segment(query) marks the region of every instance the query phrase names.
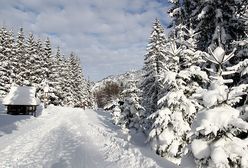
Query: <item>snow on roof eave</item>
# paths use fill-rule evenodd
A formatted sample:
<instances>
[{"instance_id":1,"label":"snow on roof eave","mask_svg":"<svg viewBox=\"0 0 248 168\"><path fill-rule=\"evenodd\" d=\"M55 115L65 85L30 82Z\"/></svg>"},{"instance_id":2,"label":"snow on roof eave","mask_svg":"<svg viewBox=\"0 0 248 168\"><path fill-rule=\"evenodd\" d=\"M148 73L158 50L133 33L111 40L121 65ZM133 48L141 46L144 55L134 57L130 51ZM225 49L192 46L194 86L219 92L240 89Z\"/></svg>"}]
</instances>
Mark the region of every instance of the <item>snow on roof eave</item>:
<instances>
[{"instance_id":1,"label":"snow on roof eave","mask_svg":"<svg viewBox=\"0 0 248 168\"><path fill-rule=\"evenodd\" d=\"M18 104L13 102L13 103L11 102L7 103L9 102L3 103L2 104L6 106L11 105L15 105L22 106L20 105L29 106L39 106L40 105L40 101L37 101L33 103L25 103L27 104L23 103Z\"/></svg>"},{"instance_id":2,"label":"snow on roof eave","mask_svg":"<svg viewBox=\"0 0 248 168\"><path fill-rule=\"evenodd\" d=\"M9 93L7 95L3 100L2 103L4 105L31 105L38 106L40 104L40 100L37 98L35 96L36 89L34 87L24 86L12 86Z\"/></svg>"}]
</instances>

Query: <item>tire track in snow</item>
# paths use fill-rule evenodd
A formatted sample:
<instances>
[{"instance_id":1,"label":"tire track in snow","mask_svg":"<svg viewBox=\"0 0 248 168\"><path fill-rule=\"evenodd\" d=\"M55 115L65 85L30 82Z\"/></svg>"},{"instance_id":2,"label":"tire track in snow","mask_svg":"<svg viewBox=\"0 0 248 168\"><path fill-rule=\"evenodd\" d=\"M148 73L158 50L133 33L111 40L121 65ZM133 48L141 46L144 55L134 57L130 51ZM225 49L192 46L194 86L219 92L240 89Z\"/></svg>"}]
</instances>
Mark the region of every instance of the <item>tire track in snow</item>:
<instances>
[{"instance_id":1,"label":"tire track in snow","mask_svg":"<svg viewBox=\"0 0 248 168\"><path fill-rule=\"evenodd\" d=\"M116 131L106 125L110 123L105 123L99 119L98 113L92 110L73 109L73 108L52 107L47 110L51 113L40 117L32 119L18 125L18 129L12 134L7 134L0 138L0 164L0 168L68 168L117 168L154 168L161 167L152 159L143 155L141 151L127 140L119 135ZM4 147L1 144L9 144ZM11 140L7 143L9 138ZM105 121L110 122L110 120Z\"/></svg>"},{"instance_id":2,"label":"tire track in snow","mask_svg":"<svg viewBox=\"0 0 248 168\"><path fill-rule=\"evenodd\" d=\"M155 161L150 158L144 157L140 151L127 141L119 137L117 133L112 131L108 128L104 127L104 125L98 126L100 125L90 122L87 123L84 123L84 125L82 129L91 130L95 130L88 133L88 137L92 137L92 141L103 154L106 163L109 163L104 167L109 168L113 167L124 168L130 167L137 168L154 168L161 167L157 165ZM97 117L93 115L85 115L83 121L87 117L86 121L94 121L98 119L88 117Z\"/></svg>"},{"instance_id":3,"label":"tire track in snow","mask_svg":"<svg viewBox=\"0 0 248 168\"><path fill-rule=\"evenodd\" d=\"M49 149L46 145L47 141L48 142L54 145L57 143L55 141L56 137L54 137L53 130L57 128L59 126L61 118L59 118L56 116L51 116L54 118L47 119L47 118L42 120L41 118L41 121L36 123L37 124L35 128L31 128L27 125L26 124L24 128L19 128L24 130L20 131L24 134L19 134L18 136L14 138L14 140L9 142L9 145L0 152L0 167L24 167L28 165L32 167L32 165L34 162L35 164L37 159L41 159L41 153L36 154L38 155L33 155L32 152L37 150L39 151L46 150L46 153L49 153ZM39 164L34 167L39 167ZM49 123L54 123L52 124L47 124ZM56 122L53 121L58 121Z\"/></svg>"},{"instance_id":4,"label":"tire track in snow","mask_svg":"<svg viewBox=\"0 0 248 168\"><path fill-rule=\"evenodd\" d=\"M100 154L98 154L95 148L90 146L91 145L88 137L81 134L77 125L83 122L79 116L82 115L83 110L69 109L68 108L69 112L65 111L60 114L60 108L55 108L57 109L56 113L48 115L46 117L34 119L42 121L36 123L35 128L28 129L28 123L23 127L16 131L17 137L12 136L11 134L6 136L10 136L14 138L9 144L9 145L0 150L0 168L44 168L42 167L61 168L90 167L101 168L103 164L101 164L102 160ZM25 134L17 133L25 131ZM93 155L89 153L93 151ZM96 162L97 158L100 161ZM84 145L85 141L87 143Z\"/></svg>"}]
</instances>

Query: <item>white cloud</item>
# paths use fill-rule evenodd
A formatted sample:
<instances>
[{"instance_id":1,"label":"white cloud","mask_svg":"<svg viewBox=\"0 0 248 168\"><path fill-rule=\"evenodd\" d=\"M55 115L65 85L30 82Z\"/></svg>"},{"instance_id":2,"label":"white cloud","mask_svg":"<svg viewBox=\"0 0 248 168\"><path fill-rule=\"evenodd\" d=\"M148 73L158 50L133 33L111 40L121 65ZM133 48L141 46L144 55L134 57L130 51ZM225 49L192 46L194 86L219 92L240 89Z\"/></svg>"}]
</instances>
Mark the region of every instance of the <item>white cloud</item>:
<instances>
[{"instance_id":1,"label":"white cloud","mask_svg":"<svg viewBox=\"0 0 248 168\"><path fill-rule=\"evenodd\" d=\"M58 0L54 1L48 0L12 0L10 1L0 0L0 23L12 28L17 32L20 27L24 27L26 34L30 31L35 33L39 37L44 38L49 36L54 47L60 45L64 53L68 55L70 51L75 51L81 59L86 76L90 75L91 79L98 80L108 75L123 72L133 68L141 68L143 64L143 57L151 29L152 23L156 17L166 22L168 19L166 15L166 4L153 0L88 0Z\"/></svg>"}]
</instances>

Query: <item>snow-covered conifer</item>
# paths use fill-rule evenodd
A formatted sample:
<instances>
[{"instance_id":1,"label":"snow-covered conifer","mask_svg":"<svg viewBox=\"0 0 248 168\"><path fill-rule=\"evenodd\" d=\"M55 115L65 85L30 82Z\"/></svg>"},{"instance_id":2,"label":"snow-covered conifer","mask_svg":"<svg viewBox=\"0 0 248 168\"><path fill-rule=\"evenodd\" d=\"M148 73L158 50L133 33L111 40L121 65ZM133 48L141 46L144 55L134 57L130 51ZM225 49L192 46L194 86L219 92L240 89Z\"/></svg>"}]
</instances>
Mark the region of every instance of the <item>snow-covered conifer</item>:
<instances>
[{"instance_id":1,"label":"snow-covered conifer","mask_svg":"<svg viewBox=\"0 0 248 168\"><path fill-rule=\"evenodd\" d=\"M236 1L232 0L227 0L223 2L222 0L210 1L185 1L182 7L188 6L188 14L193 24L192 24L200 34L198 37L198 48L205 52L207 48L210 47L214 49L219 46L220 41L224 47L225 45L224 49L229 52L232 50L231 43L233 40L237 40L245 36L245 21L242 19L240 19L245 13L247 9L247 1L245 0Z\"/></svg>"},{"instance_id":2,"label":"snow-covered conifer","mask_svg":"<svg viewBox=\"0 0 248 168\"><path fill-rule=\"evenodd\" d=\"M61 79L60 83L61 91L62 91L61 93L61 97L62 105L67 105L68 103L68 96L70 96L69 90L70 91L69 87L70 87L69 83L68 82L70 78L71 80L69 73L68 62L64 55L63 54L59 60L60 66L60 75Z\"/></svg>"},{"instance_id":3,"label":"snow-covered conifer","mask_svg":"<svg viewBox=\"0 0 248 168\"><path fill-rule=\"evenodd\" d=\"M78 57L72 52L70 55L69 60L69 68L72 80L71 83L71 92L73 101L73 105L76 106L80 106L85 98L86 99L87 99L86 82L83 76L83 74L82 69L80 65L80 61Z\"/></svg>"},{"instance_id":4,"label":"snow-covered conifer","mask_svg":"<svg viewBox=\"0 0 248 168\"><path fill-rule=\"evenodd\" d=\"M237 72L236 73L234 80L236 85L239 84L244 84L248 83L248 34L247 34L245 39L233 42L236 47L237 47L237 51L236 56L240 59L236 59L238 60L236 65L232 65L234 66L228 68L229 70L233 70ZM233 60L235 60L234 58Z\"/></svg>"},{"instance_id":5,"label":"snow-covered conifer","mask_svg":"<svg viewBox=\"0 0 248 168\"><path fill-rule=\"evenodd\" d=\"M47 79L45 75L44 66L45 62L43 54L44 54L44 49L42 43L42 42L39 38L36 42L35 40L35 53L34 58L32 61L31 81L32 85L34 85L36 88L37 95L40 99L42 102L44 98L44 90L43 90L45 86L44 81Z\"/></svg>"},{"instance_id":6,"label":"snow-covered conifer","mask_svg":"<svg viewBox=\"0 0 248 168\"><path fill-rule=\"evenodd\" d=\"M28 38L27 37L26 52L26 56L25 69L26 71L22 73L25 73L25 85L30 85L37 86L38 83L35 81L37 77L35 73L33 72L35 71L37 67L35 65L37 64L36 60L38 59L38 56L36 44L34 37L34 36L31 32Z\"/></svg>"},{"instance_id":7,"label":"snow-covered conifer","mask_svg":"<svg viewBox=\"0 0 248 168\"><path fill-rule=\"evenodd\" d=\"M87 81L86 79L86 84L85 89L84 89L86 93L86 97L83 99L86 100L86 107L95 109L97 106L96 101L91 90L92 88L92 82L88 79Z\"/></svg>"},{"instance_id":8,"label":"snow-covered conifer","mask_svg":"<svg viewBox=\"0 0 248 168\"><path fill-rule=\"evenodd\" d=\"M16 67L15 66L14 71L15 77L14 82L19 85L24 85L24 82L27 77L26 74L27 70L26 69L26 60L27 60L26 56L27 56L26 52L25 39L24 35L23 28L20 28L20 30L17 37L16 44L16 53L15 57L16 57L15 61L18 61L15 63Z\"/></svg>"},{"instance_id":9,"label":"snow-covered conifer","mask_svg":"<svg viewBox=\"0 0 248 168\"><path fill-rule=\"evenodd\" d=\"M56 85L57 84L55 80L56 80L56 77L58 77L58 73L56 68L57 68L55 61L55 60L52 54L52 50L50 40L48 37L45 41L44 48L44 63L43 68L45 76L45 80L46 80L49 87L48 102L48 104L53 104L58 105L58 99L59 99L57 94Z\"/></svg>"},{"instance_id":10,"label":"snow-covered conifer","mask_svg":"<svg viewBox=\"0 0 248 168\"><path fill-rule=\"evenodd\" d=\"M131 129L141 130L144 120L144 109L140 104L140 100L141 92L139 88L137 86L139 81L136 79L135 78L133 74L129 74L130 77L129 80L126 85L127 85L125 90L122 91L123 99L124 99L124 103L121 107L121 114L119 115L122 115L121 119L124 120L120 123L124 124L125 127Z\"/></svg>"},{"instance_id":11,"label":"snow-covered conifer","mask_svg":"<svg viewBox=\"0 0 248 168\"><path fill-rule=\"evenodd\" d=\"M164 30L158 19L156 19L153 25L153 28L147 49L147 52L145 56L144 68L145 74L143 77L143 80L141 85L142 95L143 93L142 100L142 105L145 109L146 113L145 115L148 116L157 110L157 107L158 97L161 87L160 89L159 77L164 71L164 67L166 57L163 56L165 55L164 51L166 40L165 33L164 35ZM144 125L145 129L150 127L149 121L148 123Z\"/></svg>"},{"instance_id":12,"label":"snow-covered conifer","mask_svg":"<svg viewBox=\"0 0 248 168\"><path fill-rule=\"evenodd\" d=\"M48 37L45 41L44 48L44 56L45 64L43 65L44 67L45 75L47 76L45 76L48 80L49 78L49 72L51 71L52 63L52 51L51 47L50 40Z\"/></svg>"},{"instance_id":13,"label":"snow-covered conifer","mask_svg":"<svg viewBox=\"0 0 248 168\"><path fill-rule=\"evenodd\" d=\"M200 69L193 61L188 63L183 67L186 69L181 69L180 64L185 62L180 62L185 53L187 48L180 46L173 40L167 44L165 52L168 59L166 63L167 67L167 71L165 72L161 82L164 87L161 91L160 96L158 103L158 110L150 116L153 121L151 132L149 134L148 141L150 141L153 149L160 155L169 159L175 162L180 163L180 159L187 151L186 147L188 143L187 138L188 133L190 130L191 125L194 119L199 105L197 101L192 98L193 93L198 89L201 88L199 83L205 83L208 79L207 74Z\"/></svg>"},{"instance_id":14,"label":"snow-covered conifer","mask_svg":"<svg viewBox=\"0 0 248 168\"><path fill-rule=\"evenodd\" d=\"M225 79L222 77L235 72L231 71L227 71L224 65L230 59L236 55L234 53L226 54L225 50L222 47L218 46L214 51L210 50L210 54L205 55L207 59L216 64L218 68L213 76L211 76L212 80L208 89L209 90L204 89L198 93L198 96L202 101L204 108L198 113L197 118L193 125L193 140L191 146L193 155L195 159L197 166L202 167L248 167L247 152L247 140L241 138L241 134L248 131L248 123L240 117L240 111L234 108L241 99L243 95L247 95L248 85L244 84L234 87L229 87L225 84L233 82L231 79ZM238 150L233 150L234 145Z\"/></svg>"},{"instance_id":15,"label":"snow-covered conifer","mask_svg":"<svg viewBox=\"0 0 248 168\"><path fill-rule=\"evenodd\" d=\"M62 66L63 66L60 50L60 49L58 46L55 56L53 56L51 60L52 62L52 64L50 65L49 80L51 82L49 82L51 101L50 103L56 105L62 105L63 96L62 95L62 75L63 71Z\"/></svg>"},{"instance_id":16,"label":"snow-covered conifer","mask_svg":"<svg viewBox=\"0 0 248 168\"><path fill-rule=\"evenodd\" d=\"M63 91L64 95L64 99L63 104L69 106L74 106L73 89L73 80L72 75L73 77L73 72L71 70L71 65L69 59L66 59L64 56L64 69L66 73L64 74Z\"/></svg>"},{"instance_id":17,"label":"snow-covered conifer","mask_svg":"<svg viewBox=\"0 0 248 168\"><path fill-rule=\"evenodd\" d=\"M2 27L0 31L0 96L5 95L9 91L12 80L12 69L10 63L11 65L11 59L14 54L14 42L13 33L8 31L7 30L6 28Z\"/></svg>"}]
</instances>

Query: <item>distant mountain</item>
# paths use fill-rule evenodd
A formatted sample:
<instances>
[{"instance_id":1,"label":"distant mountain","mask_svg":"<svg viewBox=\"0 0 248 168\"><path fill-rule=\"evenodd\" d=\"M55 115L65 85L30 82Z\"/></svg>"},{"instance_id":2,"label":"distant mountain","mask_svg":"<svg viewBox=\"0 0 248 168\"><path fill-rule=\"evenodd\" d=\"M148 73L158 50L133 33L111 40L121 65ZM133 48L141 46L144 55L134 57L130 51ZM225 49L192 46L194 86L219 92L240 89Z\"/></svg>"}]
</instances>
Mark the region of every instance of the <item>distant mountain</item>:
<instances>
[{"instance_id":1,"label":"distant mountain","mask_svg":"<svg viewBox=\"0 0 248 168\"><path fill-rule=\"evenodd\" d=\"M113 82L119 85L120 86L125 87L127 81L131 79L131 76L133 76L137 79L141 79L143 74L143 70L138 70L136 71L129 71L123 74L116 75L112 75L105 78L95 83L93 87L92 88L92 92L98 91L99 90L103 87L104 87L107 82Z\"/></svg>"}]
</instances>

